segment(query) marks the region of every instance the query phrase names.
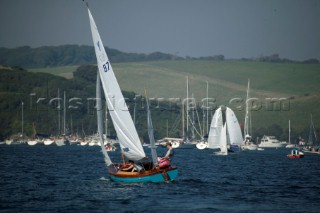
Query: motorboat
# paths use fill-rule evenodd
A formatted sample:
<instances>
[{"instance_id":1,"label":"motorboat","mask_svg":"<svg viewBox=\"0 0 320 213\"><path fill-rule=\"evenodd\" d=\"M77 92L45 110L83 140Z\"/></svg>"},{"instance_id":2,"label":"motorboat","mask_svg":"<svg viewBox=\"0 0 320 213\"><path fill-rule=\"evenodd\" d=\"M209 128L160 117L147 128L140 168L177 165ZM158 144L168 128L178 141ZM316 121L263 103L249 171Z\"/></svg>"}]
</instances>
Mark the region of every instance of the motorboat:
<instances>
[{"instance_id":1,"label":"motorboat","mask_svg":"<svg viewBox=\"0 0 320 213\"><path fill-rule=\"evenodd\" d=\"M264 135L261 140L261 142L258 146L261 148L279 148L283 147L283 144L278 140L277 140L275 136L268 136Z\"/></svg>"}]
</instances>

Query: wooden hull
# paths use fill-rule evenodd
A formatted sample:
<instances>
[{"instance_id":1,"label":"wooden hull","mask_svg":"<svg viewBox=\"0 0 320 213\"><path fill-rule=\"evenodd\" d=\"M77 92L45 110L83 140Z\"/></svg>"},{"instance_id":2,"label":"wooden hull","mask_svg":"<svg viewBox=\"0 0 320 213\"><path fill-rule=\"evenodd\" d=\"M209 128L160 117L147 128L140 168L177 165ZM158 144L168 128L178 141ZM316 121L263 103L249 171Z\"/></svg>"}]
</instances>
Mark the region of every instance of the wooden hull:
<instances>
[{"instance_id":1,"label":"wooden hull","mask_svg":"<svg viewBox=\"0 0 320 213\"><path fill-rule=\"evenodd\" d=\"M155 183L166 182L174 181L178 174L178 169L175 167L170 167L163 169L153 169L141 172L134 172L122 171L117 169L118 165L111 165L108 169L109 174L112 181L117 182L135 183L140 182L138 183L151 182Z\"/></svg>"}]
</instances>

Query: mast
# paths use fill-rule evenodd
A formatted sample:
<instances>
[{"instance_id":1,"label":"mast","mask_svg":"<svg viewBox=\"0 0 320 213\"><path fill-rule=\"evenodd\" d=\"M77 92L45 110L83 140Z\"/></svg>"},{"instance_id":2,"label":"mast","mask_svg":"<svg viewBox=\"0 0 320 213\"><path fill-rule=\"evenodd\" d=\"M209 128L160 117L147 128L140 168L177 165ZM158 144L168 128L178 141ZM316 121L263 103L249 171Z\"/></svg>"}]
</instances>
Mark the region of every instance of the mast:
<instances>
[{"instance_id":1,"label":"mast","mask_svg":"<svg viewBox=\"0 0 320 213\"><path fill-rule=\"evenodd\" d=\"M182 101L181 112L181 116L182 130L182 137L183 141L185 137L185 133L184 120L184 109L185 105L184 107L184 101Z\"/></svg>"},{"instance_id":2,"label":"mast","mask_svg":"<svg viewBox=\"0 0 320 213\"><path fill-rule=\"evenodd\" d=\"M314 145L313 142L314 144L313 138L313 134L314 136L316 141L315 142L317 141L317 138L313 122L312 115L311 113L310 115L310 120L311 118L310 126L309 135L308 144L310 145Z\"/></svg>"},{"instance_id":3,"label":"mast","mask_svg":"<svg viewBox=\"0 0 320 213\"><path fill-rule=\"evenodd\" d=\"M148 101L147 91L145 87L145 92L147 107L147 118L148 132L150 143L151 152L153 164L153 168L154 167L158 166L157 155L155 143L154 133L153 132L153 126L151 116L151 112L149 106L149 99Z\"/></svg>"},{"instance_id":4,"label":"mast","mask_svg":"<svg viewBox=\"0 0 320 213\"><path fill-rule=\"evenodd\" d=\"M289 139L289 144L291 144L291 132L290 123L290 119L289 122L289 131L288 129L289 136L288 141Z\"/></svg>"},{"instance_id":5,"label":"mast","mask_svg":"<svg viewBox=\"0 0 320 213\"><path fill-rule=\"evenodd\" d=\"M187 106L186 108L187 112L186 121L187 121L186 125L187 141L188 141L189 125L189 79L187 75Z\"/></svg>"},{"instance_id":6,"label":"mast","mask_svg":"<svg viewBox=\"0 0 320 213\"><path fill-rule=\"evenodd\" d=\"M202 112L203 110L202 115L202 122L203 128L202 126L203 133L202 131L203 135L203 139L205 135L205 119L204 106L203 107Z\"/></svg>"},{"instance_id":7,"label":"mast","mask_svg":"<svg viewBox=\"0 0 320 213\"><path fill-rule=\"evenodd\" d=\"M249 110L249 106L248 102L249 98L250 80L249 78L248 80L247 94L246 101L246 111L245 115L244 130L244 139L245 137L246 139L247 135L251 135L249 133L249 124L250 120L248 119L250 119Z\"/></svg>"},{"instance_id":8,"label":"mast","mask_svg":"<svg viewBox=\"0 0 320 213\"><path fill-rule=\"evenodd\" d=\"M167 118L166 125L166 137L168 137L168 120Z\"/></svg>"},{"instance_id":9,"label":"mast","mask_svg":"<svg viewBox=\"0 0 320 213\"><path fill-rule=\"evenodd\" d=\"M64 90L64 110L63 125L63 135L66 135L66 93Z\"/></svg>"},{"instance_id":10,"label":"mast","mask_svg":"<svg viewBox=\"0 0 320 213\"><path fill-rule=\"evenodd\" d=\"M133 121L135 125L136 123L136 96L134 99L134 113L133 118L134 116Z\"/></svg>"},{"instance_id":11,"label":"mast","mask_svg":"<svg viewBox=\"0 0 320 213\"><path fill-rule=\"evenodd\" d=\"M207 132L206 133L210 132L209 131L209 125L208 127L209 120L208 111L209 113L208 109L209 111L208 104L208 81L206 81L207 83L207 89L206 93L207 97L207 101L206 105L207 107L206 116L206 120Z\"/></svg>"},{"instance_id":12,"label":"mast","mask_svg":"<svg viewBox=\"0 0 320 213\"><path fill-rule=\"evenodd\" d=\"M24 129L24 110L23 112L24 108L24 103L22 100L21 104L22 108L22 115L21 126L21 130L22 134L21 132L22 136L21 136L23 139Z\"/></svg>"},{"instance_id":13,"label":"mast","mask_svg":"<svg viewBox=\"0 0 320 213\"><path fill-rule=\"evenodd\" d=\"M194 132L195 128L194 124L195 126L195 119L194 112L194 108L192 111L192 136L193 140L195 137ZM192 102L194 99L193 100L194 97L193 92L192 94Z\"/></svg>"},{"instance_id":14,"label":"mast","mask_svg":"<svg viewBox=\"0 0 320 213\"><path fill-rule=\"evenodd\" d=\"M108 121L107 114L108 116L107 105L107 101L106 101L105 116L105 127L106 141L107 139L108 131L107 133L108 129Z\"/></svg>"},{"instance_id":15,"label":"mast","mask_svg":"<svg viewBox=\"0 0 320 213\"><path fill-rule=\"evenodd\" d=\"M60 101L60 96L59 87L58 89L58 135L61 135L61 125L60 121L61 123L60 118L60 108L61 110Z\"/></svg>"},{"instance_id":16,"label":"mast","mask_svg":"<svg viewBox=\"0 0 320 213\"><path fill-rule=\"evenodd\" d=\"M70 118L71 116L70 120L70 124L71 132L70 132L72 136L73 134L73 127L72 114L70 114Z\"/></svg>"}]
</instances>

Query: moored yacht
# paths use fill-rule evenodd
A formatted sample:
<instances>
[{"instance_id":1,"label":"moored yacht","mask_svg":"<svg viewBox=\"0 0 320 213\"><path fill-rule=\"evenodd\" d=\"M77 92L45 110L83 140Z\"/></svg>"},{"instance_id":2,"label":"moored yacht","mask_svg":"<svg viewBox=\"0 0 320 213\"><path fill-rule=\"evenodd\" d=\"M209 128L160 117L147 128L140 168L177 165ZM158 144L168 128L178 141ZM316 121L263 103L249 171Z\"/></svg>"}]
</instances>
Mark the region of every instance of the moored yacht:
<instances>
[{"instance_id":1,"label":"moored yacht","mask_svg":"<svg viewBox=\"0 0 320 213\"><path fill-rule=\"evenodd\" d=\"M279 140L277 140L275 136L267 136L265 134L261 140L261 142L258 146L261 148L279 148L283 147L284 143L283 145Z\"/></svg>"}]
</instances>

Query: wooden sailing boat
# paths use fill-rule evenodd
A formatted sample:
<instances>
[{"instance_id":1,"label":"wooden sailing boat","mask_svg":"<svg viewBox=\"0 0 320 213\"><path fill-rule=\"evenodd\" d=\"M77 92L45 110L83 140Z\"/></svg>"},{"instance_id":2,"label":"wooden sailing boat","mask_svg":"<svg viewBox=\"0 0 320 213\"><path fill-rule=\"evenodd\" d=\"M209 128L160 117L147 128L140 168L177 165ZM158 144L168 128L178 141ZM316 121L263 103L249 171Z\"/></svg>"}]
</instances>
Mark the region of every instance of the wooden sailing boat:
<instances>
[{"instance_id":1,"label":"wooden sailing boat","mask_svg":"<svg viewBox=\"0 0 320 213\"><path fill-rule=\"evenodd\" d=\"M87 3L88 12L94 47L97 59L98 70L99 70L97 77L97 87L96 91L97 95L97 109L98 129L101 147L111 180L118 182L166 182L174 180L178 176L178 171L176 167L169 166L164 168L159 168L156 156L156 152L154 142L154 138L152 141L153 131L150 112L148 107L148 130L150 138L153 162L141 162L146 156L142 146L132 119L116 78L100 37L100 36L97 28ZM116 132L123 155L123 162L120 164L113 163L109 157L103 144L103 125L101 105L100 81L102 83L103 89L107 103L108 110ZM125 158L135 162L134 167L129 171L128 167L132 166L126 163Z\"/></svg>"}]
</instances>

